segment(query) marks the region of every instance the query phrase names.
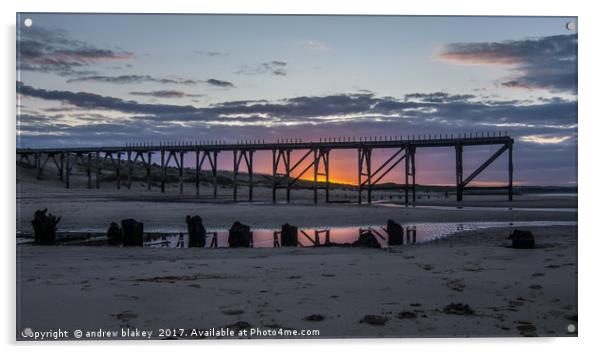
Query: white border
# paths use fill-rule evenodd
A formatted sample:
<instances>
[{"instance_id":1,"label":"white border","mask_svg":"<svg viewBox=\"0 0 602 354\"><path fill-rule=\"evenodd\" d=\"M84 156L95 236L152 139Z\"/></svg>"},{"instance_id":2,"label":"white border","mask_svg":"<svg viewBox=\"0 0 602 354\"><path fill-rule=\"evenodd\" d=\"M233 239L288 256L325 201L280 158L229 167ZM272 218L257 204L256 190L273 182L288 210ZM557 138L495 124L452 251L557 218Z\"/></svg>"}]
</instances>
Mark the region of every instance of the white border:
<instances>
[{"instance_id":1,"label":"white border","mask_svg":"<svg viewBox=\"0 0 602 354\"><path fill-rule=\"evenodd\" d=\"M319 346L328 351L360 352L373 351L468 353L509 353L517 350L564 354L577 350L593 351L595 347L600 347L596 340L599 325L597 321L601 315L600 269L601 235L596 224L599 213L601 173L599 137L602 133L598 77L602 78L599 67L602 12L595 8L595 1L557 0L539 1L511 0L497 1L453 0L388 1L384 0L302 0L296 1L274 0L245 1L241 0L199 1L167 0L154 2L137 0L74 1L70 0L5 0L0 2L2 21L2 79L0 101L3 112L2 143L3 161L7 164L0 176L4 193L1 213L3 230L2 239L4 268L2 299L3 308L0 331L3 337L2 344L9 350L24 350L28 352L66 353L86 351L104 353L111 347L124 344L108 343L97 343L84 349L81 343L19 344L14 343L15 289L15 243L13 238L15 227L15 169L14 164L15 132L15 12L114 12L200 13L379 14L422 15L498 15L579 16L579 258L579 339L445 339L273 341L183 342L123 343L128 346L143 344L145 353L164 353L168 349L165 345L176 346L170 350L211 351L240 351L263 354L270 352L305 353Z\"/></svg>"}]
</instances>

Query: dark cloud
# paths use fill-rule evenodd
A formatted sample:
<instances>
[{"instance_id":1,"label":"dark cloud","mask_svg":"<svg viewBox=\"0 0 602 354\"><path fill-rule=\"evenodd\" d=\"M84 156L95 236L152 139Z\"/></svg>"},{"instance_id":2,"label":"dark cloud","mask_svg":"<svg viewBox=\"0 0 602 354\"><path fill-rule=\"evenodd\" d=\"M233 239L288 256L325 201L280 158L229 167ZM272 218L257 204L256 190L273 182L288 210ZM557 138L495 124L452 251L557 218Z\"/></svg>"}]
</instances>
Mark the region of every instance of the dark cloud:
<instances>
[{"instance_id":1,"label":"dark cloud","mask_svg":"<svg viewBox=\"0 0 602 354\"><path fill-rule=\"evenodd\" d=\"M84 75L94 73L94 71L86 69L89 65L100 62L129 59L133 57L133 53L121 50L97 47L82 41L72 39L65 30L43 28L37 26L29 28L22 28L19 32L19 36L17 40L17 65L20 70L24 70L56 73L63 76L76 75Z\"/></svg>"},{"instance_id":2,"label":"dark cloud","mask_svg":"<svg viewBox=\"0 0 602 354\"><path fill-rule=\"evenodd\" d=\"M558 99L552 99L528 104L514 101L478 101L474 95L453 95L440 92L428 94L408 94L402 100L391 97L378 97L372 94L343 94L323 96L301 96L273 102L265 101L231 101L205 107L159 104L147 104L89 93L39 89L17 82L17 91L21 95L59 102L84 109L94 109L109 110L138 115L137 119L168 123L180 122L194 124L198 123L218 125L258 123L273 126L304 125L326 126L330 124L355 124L364 122L378 126L387 123L395 125L400 132L407 129L444 132L469 129L498 130L520 129L526 131L538 130L542 132L575 130L577 121L577 102Z\"/></svg>"},{"instance_id":3,"label":"dark cloud","mask_svg":"<svg viewBox=\"0 0 602 354\"><path fill-rule=\"evenodd\" d=\"M34 97L47 100L53 100L58 101L82 108L112 110L128 113L145 114L166 114L190 112L196 111L196 108L189 106L167 105L161 104L144 104L112 97L83 92L77 92L39 89L28 86L21 83L17 83L17 92L24 96Z\"/></svg>"},{"instance_id":4,"label":"dark cloud","mask_svg":"<svg viewBox=\"0 0 602 354\"><path fill-rule=\"evenodd\" d=\"M148 82L152 82L164 84L189 85L192 85L204 82L205 81L180 78L158 78L148 75L122 75L116 76L96 75L91 76L84 76L73 78L67 80L68 83L81 82L99 82L117 84L130 84Z\"/></svg>"},{"instance_id":5,"label":"dark cloud","mask_svg":"<svg viewBox=\"0 0 602 354\"><path fill-rule=\"evenodd\" d=\"M214 79L210 79L205 82L208 84L214 86L225 88L230 88L234 87L234 84L232 82L221 80Z\"/></svg>"},{"instance_id":6,"label":"dark cloud","mask_svg":"<svg viewBox=\"0 0 602 354\"><path fill-rule=\"evenodd\" d=\"M274 60L274 61L265 62L253 67L249 66L244 66L235 73L239 74L248 75L267 74L270 74L278 76L286 76L287 74L286 67L287 63L283 61Z\"/></svg>"},{"instance_id":7,"label":"dark cloud","mask_svg":"<svg viewBox=\"0 0 602 354\"><path fill-rule=\"evenodd\" d=\"M489 65L510 65L514 67L516 72L515 77L502 81L501 85L506 87L529 88L543 88L553 91L576 92L577 88L577 34L571 34L512 41L496 42L464 43L456 43L447 45L444 51L438 55L441 58L448 61L466 64Z\"/></svg>"},{"instance_id":8,"label":"dark cloud","mask_svg":"<svg viewBox=\"0 0 602 354\"><path fill-rule=\"evenodd\" d=\"M98 82L116 84L135 84L149 82L164 84L183 85L207 84L211 86L216 86L224 88L230 88L234 87L234 84L230 82L216 79L201 80L173 77L163 78L159 78L148 75L120 75L116 76L98 75L93 75L91 76L84 76L72 78L67 80L67 83L86 82Z\"/></svg>"},{"instance_id":9,"label":"dark cloud","mask_svg":"<svg viewBox=\"0 0 602 354\"><path fill-rule=\"evenodd\" d=\"M193 52L199 55L210 57L222 57L229 56L229 53L222 52L216 51L205 51L200 50Z\"/></svg>"},{"instance_id":10,"label":"dark cloud","mask_svg":"<svg viewBox=\"0 0 602 354\"><path fill-rule=\"evenodd\" d=\"M195 97L201 97L205 95L199 94L192 94L181 91L173 90L158 90L156 91L149 91L145 92L141 91L134 91L129 93L130 95L141 96L145 96L159 98L172 98Z\"/></svg>"}]
</instances>

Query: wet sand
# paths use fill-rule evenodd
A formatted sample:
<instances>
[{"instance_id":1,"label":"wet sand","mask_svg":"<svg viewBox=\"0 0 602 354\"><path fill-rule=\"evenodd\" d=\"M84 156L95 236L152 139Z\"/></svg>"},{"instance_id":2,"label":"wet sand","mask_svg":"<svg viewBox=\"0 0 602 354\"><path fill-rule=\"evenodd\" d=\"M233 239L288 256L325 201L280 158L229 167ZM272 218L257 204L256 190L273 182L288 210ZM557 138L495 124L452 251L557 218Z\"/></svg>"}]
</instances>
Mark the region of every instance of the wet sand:
<instances>
[{"instance_id":1,"label":"wet sand","mask_svg":"<svg viewBox=\"0 0 602 354\"><path fill-rule=\"evenodd\" d=\"M505 247L510 229L489 229L465 232L437 241L382 250L341 248L245 249L135 249L92 246L17 246L18 338L22 329L114 329L129 327L156 331L160 328L204 329L229 326L240 327L319 329L321 337L553 336L576 335L567 331L567 326L577 322L577 228L570 226L530 227L541 247L531 250L517 250ZM376 204L360 206L350 203L312 205L312 191L293 191L293 204L270 204L271 188L256 187L255 197L266 202L254 204L231 203L231 188L220 188L218 200L210 199L211 185L202 185L201 198L195 197L192 185L186 185L184 195L179 195L177 185L171 184L164 195L155 187L150 191L140 182L118 191L113 183L103 183L101 190L87 189L84 176L73 176L73 189L68 190L54 177L36 181L30 170L21 171L17 184L17 229L26 233L31 231L31 217L36 209L48 208L51 213L62 216L58 230L72 231L84 229L106 230L111 221L134 218L145 223L145 231L168 229L185 230L185 215L199 214L207 228L226 228L237 220L257 228L279 228L285 221L301 227L383 225L389 218L401 223L503 221L577 221L577 211L511 210L506 208L576 208L576 197L522 195L509 202L502 196L467 196L462 206L503 207L499 209L466 210L393 207ZM457 206L456 202L441 195L421 194L418 205ZM452 303L466 303L475 312L471 315L447 314L444 307ZM355 201L355 191L333 190L333 199ZM246 189L241 187L240 198L245 199ZM397 192L392 198L397 202L402 194ZM284 200L284 191L279 191L279 200ZM375 201L381 193L375 191Z\"/></svg>"},{"instance_id":2,"label":"wet sand","mask_svg":"<svg viewBox=\"0 0 602 354\"><path fill-rule=\"evenodd\" d=\"M83 330L116 329L127 327L156 331L160 328L260 327L267 328L318 329L321 337L557 336L577 335L567 331L568 325L577 323L577 231L575 227L532 228L539 247L531 250L518 250L507 247L508 229L491 229L467 232L425 244L396 247L386 250L337 248L248 249L143 249L77 246L18 246L18 328ZM448 314L443 310L451 303L468 304L475 314Z\"/></svg>"},{"instance_id":3,"label":"wet sand","mask_svg":"<svg viewBox=\"0 0 602 354\"><path fill-rule=\"evenodd\" d=\"M17 229L26 233L31 231L30 219L36 209L48 208L49 212L62 216L58 229L70 231L86 229L105 230L112 221L119 221L126 218L134 218L145 223L145 231L158 231L166 229L185 230L185 215L197 214L201 216L206 227L217 229L229 227L236 220L257 228L278 228L287 221L301 227L377 225L386 223L387 219L393 219L401 223L424 222L515 221L577 221L576 197L517 195L512 203L503 196L466 196L465 201L459 203L441 194L433 194L429 200L426 195L421 195L417 205L480 207L500 207L500 209L478 210L451 210L405 207L396 207L374 204L360 206L356 204L356 192L347 190L335 190L331 192L332 200L347 200L347 203L324 203L324 194L320 195L319 205L313 205L313 192L308 190L292 191L292 204L279 203L275 205L271 203L271 188L257 187L254 193L257 203L231 203L231 188L219 188L217 201L211 198L212 186L202 185L200 198L196 197L192 184L186 184L184 194L180 196L177 184L170 184L164 194L156 186L149 192L143 183L137 182L130 191L124 186L118 191L113 183L104 182L99 190L86 188L87 180L82 176L73 176L71 189L65 189L62 183L54 176L48 176L44 181L36 180L31 170L20 169L21 173L17 186ZM506 210L510 207L519 208L576 208L568 212L554 212L543 210ZM393 196L393 202L399 203L402 193L374 192L375 200L380 196ZM239 190L240 201L246 199L246 187ZM278 191L278 201L284 201L284 191Z\"/></svg>"}]
</instances>

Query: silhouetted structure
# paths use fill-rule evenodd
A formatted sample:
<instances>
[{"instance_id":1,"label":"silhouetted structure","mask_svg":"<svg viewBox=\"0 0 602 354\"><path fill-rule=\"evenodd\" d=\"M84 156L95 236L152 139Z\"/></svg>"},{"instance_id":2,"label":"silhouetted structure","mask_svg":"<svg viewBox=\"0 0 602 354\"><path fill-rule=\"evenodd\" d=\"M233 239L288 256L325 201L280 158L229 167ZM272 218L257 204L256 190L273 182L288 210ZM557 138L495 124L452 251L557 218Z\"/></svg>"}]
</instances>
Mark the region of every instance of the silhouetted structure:
<instances>
[{"instance_id":1,"label":"silhouetted structure","mask_svg":"<svg viewBox=\"0 0 602 354\"><path fill-rule=\"evenodd\" d=\"M228 241L229 247L235 248L238 247L251 247L252 243L252 233L249 226L236 221L229 230L229 234Z\"/></svg>"},{"instance_id":2,"label":"silhouetted structure","mask_svg":"<svg viewBox=\"0 0 602 354\"><path fill-rule=\"evenodd\" d=\"M122 230L119 225L115 222L112 222L109 227L107 231L107 235L108 243L111 245L117 246L122 244L123 240Z\"/></svg>"},{"instance_id":3,"label":"silhouetted structure","mask_svg":"<svg viewBox=\"0 0 602 354\"><path fill-rule=\"evenodd\" d=\"M152 156L156 153L160 154L161 191L165 193L168 165L173 161L179 172L179 191L183 194L185 154L194 154L195 184L196 192L199 196L201 169L208 164L212 174L213 197L218 198L218 153L232 152L233 159L233 177L232 184L234 201L238 201L239 172L245 167L248 175L248 200L253 202L253 182L254 155L255 151L272 151L272 201L277 202L277 189L286 189L286 202L291 200L291 190L306 172L313 171L314 204L318 202L318 189L324 189L326 202L330 202L330 152L334 150L358 150L358 204L362 203L362 193L367 191L367 202L372 203L372 191L379 182L400 163L404 162L404 191L406 204L410 203L409 192L412 192L411 203L416 202L416 150L420 148L439 147L455 148L456 197L459 202L463 199L463 192L468 188L468 184L502 154L508 150L508 199L513 200L513 162L512 158L513 138L500 133L423 135L403 137L335 138L321 139L317 142L303 142L298 139L280 139L275 143L253 140L231 143L220 141L194 143L187 142L152 144L148 143L133 144L120 147L102 147L17 149L18 162L35 166L40 178L48 162L52 161L57 168L59 177L65 181L66 188L70 187L70 175L73 167L78 161L85 167L88 178L88 188L93 188L91 175L95 174L95 188L100 188L101 167L108 161L115 171L118 190L121 186L124 171L128 189L131 189L134 166L139 162L144 165L146 172L147 188L151 190L151 176ZM502 145L499 149L473 172L464 179L463 152L466 146ZM372 164L372 149L389 149L393 152L384 163L377 167ZM294 150L304 153L298 161L292 161L291 154ZM321 176L323 184L317 183Z\"/></svg>"},{"instance_id":4,"label":"silhouetted structure","mask_svg":"<svg viewBox=\"0 0 602 354\"><path fill-rule=\"evenodd\" d=\"M61 218L49 213L47 215L47 208L42 210L36 210L34 214L34 218L31 222L34 232L34 242L37 244L54 244L56 240L56 225L60 222Z\"/></svg>"},{"instance_id":5,"label":"silhouetted structure","mask_svg":"<svg viewBox=\"0 0 602 354\"><path fill-rule=\"evenodd\" d=\"M530 249L534 248L535 244L534 238L533 234L529 231L515 230L512 233L508 238L512 240L512 248L526 249Z\"/></svg>"},{"instance_id":6,"label":"silhouetted structure","mask_svg":"<svg viewBox=\"0 0 602 354\"><path fill-rule=\"evenodd\" d=\"M284 247L296 247L298 243L298 229L296 226L290 225L287 223L283 225L282 224L281 233L281 246Z\"/></svg>"},{"instance_id":7,"label":"silhouetted structure","mask_svg":"<svg viewBox=\"0 0 602 354\"><path fill-rule=\"evenodd\" d=\"M188 230L189 240L189 247L205 247L206 241L206 231L202 222L202 218L197 215L193 216L187 216L186 221Z\"/></svg>"},{"instance_id":8,"label":"silhouetted structure","mask_svg":"<svg viewBox=\"0 0 602 354\"><path fill-rule=\"evenodd\" d=\"M143 246L143 223L139 222L134 219L125 219L121 221L122 235L122 241L124 246Z\"/></svg>"},{"instance_id":9,"label":"silhouetted structure","mask_svg":"<svg viewBox=\"0 0 602 354\"><path fill-rule=\"evenodd\" d=\"M386 231L388 235L388 242L389 246L398 245L403 245L403 227L398 223L390 219L387 222Z\"/></svg>"}]
</instances>

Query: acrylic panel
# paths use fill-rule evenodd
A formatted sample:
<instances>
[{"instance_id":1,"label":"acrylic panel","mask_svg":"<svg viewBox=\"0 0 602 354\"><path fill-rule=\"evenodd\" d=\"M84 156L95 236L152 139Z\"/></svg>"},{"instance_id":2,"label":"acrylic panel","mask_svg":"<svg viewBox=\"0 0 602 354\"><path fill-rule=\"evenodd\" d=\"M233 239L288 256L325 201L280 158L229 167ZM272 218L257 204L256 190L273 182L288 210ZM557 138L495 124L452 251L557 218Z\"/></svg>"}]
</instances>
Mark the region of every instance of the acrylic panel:
<instances>
[{"instance_id":1,"label":"acrylic panel","mask_svg":"<svg viewBox=\"0 0 602 354\"><path fill-rule=\"evenodd\" d=\"M577 336L577 17L390 16L17 13L17 184L17 340L226 339Z\"/></svg>"}]
</instances>

